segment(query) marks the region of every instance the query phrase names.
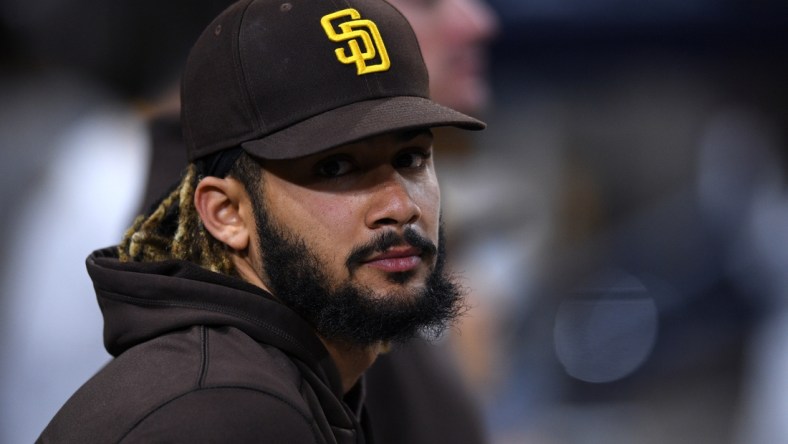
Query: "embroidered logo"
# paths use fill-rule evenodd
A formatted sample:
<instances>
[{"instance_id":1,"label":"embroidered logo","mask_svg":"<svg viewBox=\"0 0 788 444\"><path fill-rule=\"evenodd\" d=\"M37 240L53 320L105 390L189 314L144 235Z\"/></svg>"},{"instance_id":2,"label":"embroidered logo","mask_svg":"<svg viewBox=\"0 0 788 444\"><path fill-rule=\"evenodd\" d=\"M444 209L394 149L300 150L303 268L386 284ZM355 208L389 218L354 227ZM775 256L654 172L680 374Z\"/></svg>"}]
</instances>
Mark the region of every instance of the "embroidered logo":
<instances>
[{"instance_id":1,"label":"embroidered logo","mask_svg":"<svg viewBox=\"0 0 788 444\"><path fill-rule=\"evenodd\" d=\"M328 38L334 42L347 42L347 48L339 48L335 50L336 57L342 64L351 64L355 63L358 75L384 71L390 69L390 61L384 44L376 24L370 20L362 19L359 12L355 9L349 8L322 17L321 24ZM335 25L334 21L345 20ZM350 54L346 53L349 48Z\"/></svg>"}]
</instances>

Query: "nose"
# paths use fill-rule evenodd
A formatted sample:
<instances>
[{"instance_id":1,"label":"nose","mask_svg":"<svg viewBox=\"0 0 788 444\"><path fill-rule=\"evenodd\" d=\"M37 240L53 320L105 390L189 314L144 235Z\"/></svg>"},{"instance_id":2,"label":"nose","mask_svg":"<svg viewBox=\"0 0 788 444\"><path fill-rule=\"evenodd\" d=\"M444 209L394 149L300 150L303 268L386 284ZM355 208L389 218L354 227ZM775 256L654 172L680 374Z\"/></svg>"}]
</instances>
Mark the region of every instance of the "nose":
<instances>
[{"instance_id":1,"label":"nose","mask_svg":"<svg viewBox=\"0 0 788 444\"><path fill-rule=\"evenodd\" d=\"M368 228L375 229L390 226L399 227L414 223L420 219L422 211L415 199L411 188L417 185L410 183L392 168L372 190L366 215L365 222Z\"/></svg>"}]
</instances>

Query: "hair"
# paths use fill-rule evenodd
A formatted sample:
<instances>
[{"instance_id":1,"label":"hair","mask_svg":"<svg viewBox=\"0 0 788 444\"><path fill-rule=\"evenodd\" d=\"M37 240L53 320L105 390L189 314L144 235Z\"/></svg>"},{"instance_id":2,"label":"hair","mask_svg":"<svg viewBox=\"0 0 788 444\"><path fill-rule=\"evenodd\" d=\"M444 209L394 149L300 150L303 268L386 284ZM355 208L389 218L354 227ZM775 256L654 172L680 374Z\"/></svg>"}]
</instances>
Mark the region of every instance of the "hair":
<instances>
[{"instance_id":1,"label":"hair","mask_svg":"<svg viewBox=\"0 0 788 444\"><path fill-rule=\"evenodd\" d=\"M185 260L215 272L231 275L237 275L228 247L223 243L212 236L205 228L194 204L194 193L198 184L203 177L204 162L190 163L184 171L180 181L171 192L152 207L148 214L138 216L131 227L127 230L118 248L119 259L123 262L153 262L169 260ZM260 192L262 174L260 164L254 158L243 152L226 175L239 181L250 195L257 197Z\"/></svg>"}]
</instances>

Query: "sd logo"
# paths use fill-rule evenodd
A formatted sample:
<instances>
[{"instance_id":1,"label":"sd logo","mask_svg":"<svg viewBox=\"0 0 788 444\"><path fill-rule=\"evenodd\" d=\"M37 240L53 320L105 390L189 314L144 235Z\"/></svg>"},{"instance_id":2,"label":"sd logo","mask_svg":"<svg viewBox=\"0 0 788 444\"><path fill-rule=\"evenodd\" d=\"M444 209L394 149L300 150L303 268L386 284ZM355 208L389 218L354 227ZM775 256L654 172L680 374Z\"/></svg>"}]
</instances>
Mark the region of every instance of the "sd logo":
<instances>
[{"instance_id":1,"label":"sd logo","mask_svg":"<svg viewBox=\"0 0 788 444\"><path fill-rule=\"evenodd\" d=\"M376 24L370 20L360 19L360 14L357 10L349 8L326 15L321 20L321 24L326 34L331 41L338 42L346 41L350 52L349 56L344 48L335 49L336 58L343 64L356 64L358 75L384 71L390 69L390 61L384 44ZM367 62L373 60L378 56L379 63L367 65ZM344 18L343 22L336 24L340 32L338 32L333 22Z\"/></svg>"}]
</instances>

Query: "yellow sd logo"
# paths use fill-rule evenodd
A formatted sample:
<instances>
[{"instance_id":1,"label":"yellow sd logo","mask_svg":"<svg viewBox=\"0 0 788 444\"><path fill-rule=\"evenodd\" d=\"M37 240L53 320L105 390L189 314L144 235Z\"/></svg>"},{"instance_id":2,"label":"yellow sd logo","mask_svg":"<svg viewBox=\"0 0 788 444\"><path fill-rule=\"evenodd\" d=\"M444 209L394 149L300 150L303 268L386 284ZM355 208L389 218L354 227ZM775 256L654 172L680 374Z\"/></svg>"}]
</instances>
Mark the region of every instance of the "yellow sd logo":
<instances>
[{"instance_id":1,"label":"yellow sd logo","mask_svg":"<svg viewBox=\"0 0 788 444\"><path fill-rule=\"evenodd\" d=\"M357 10L349 8L326 15L321 20L321 24L330 40L336 42L342 42L346 41L351 55L346 54L346 48L339 48L335 50L336 57L341 63L348 64L355 63L358 75L384 71L390 69L390 61L385 46L375 23L370 20L360 19L360 14ZM347 21L336 24L341 32L337 32L333 22L346 17ZM379 63L368 65L367 62L373 60L376 56L380 58Z\"/></svg>"}]
</instances>

